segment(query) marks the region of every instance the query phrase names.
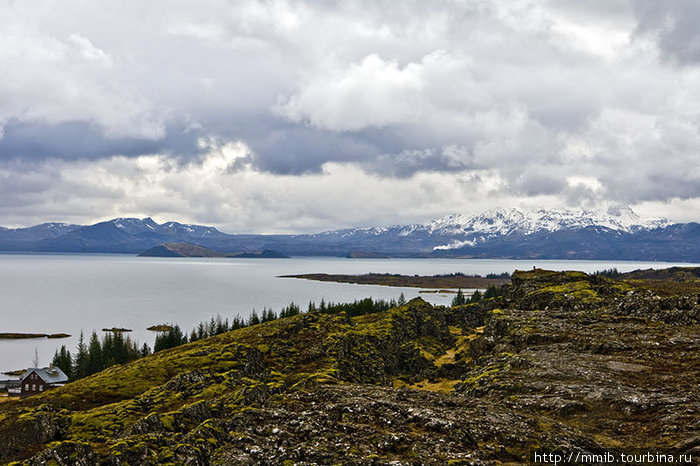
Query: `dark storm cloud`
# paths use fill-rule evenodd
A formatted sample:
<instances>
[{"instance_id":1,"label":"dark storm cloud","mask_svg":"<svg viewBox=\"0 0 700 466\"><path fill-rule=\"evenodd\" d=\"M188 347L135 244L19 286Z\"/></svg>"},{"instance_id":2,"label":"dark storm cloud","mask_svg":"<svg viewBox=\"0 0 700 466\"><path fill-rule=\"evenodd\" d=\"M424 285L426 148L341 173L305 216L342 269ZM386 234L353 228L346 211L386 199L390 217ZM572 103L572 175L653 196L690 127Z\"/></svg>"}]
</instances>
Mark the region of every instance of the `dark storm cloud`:
<instances>
[{"instance_id":1,"label":"dark storm cloud","mask_svg":"<svg viewBox=\"0 0 700 466\"><path fill-rule=\"evenodd\" d=\"M91 123L82 121L64 122L51 125L45 122L25 122L11 121L4 126L4 136L0 141L0 159L36 159L57 158L69 160L76 159L93 159L111 157L115 155L134 156L146 154L161 153L190 157L198 153L197 139L201 136L195 131L189 131L181 127L168 126L164 138L155 140L123 137L106 137L102 130Z\"/></svg>"},{"instance_id":2,"label":"dark storm cloud","mask_svg":"<svg viewBox=\"0 0 700 466\"><path fill-rule=\"evenodd\" d=\"M700 3L694 0L657 1L651 0L635 0L635 9L639 19L637 33L652 36L657 42L663 58L669 59L680 64L695 64L700 62L700 22Z\"/></svg>"},{"instance_id":3,"label":"dark storm cloud","mask_svg":"<svg viewBox=\"0 0 700 466\"><path fill-rule=\"evenodd\" d=\"M257 168L279 174L297 174L319 172L324 164L328 162L363 162L374 158L378 150L377 146L368 141L348 135L327 131L301 127L289 127L282 129L272 130L267 136L251 141L251 146L256 153L254 164Z\"/></svg>"}]
</instances>

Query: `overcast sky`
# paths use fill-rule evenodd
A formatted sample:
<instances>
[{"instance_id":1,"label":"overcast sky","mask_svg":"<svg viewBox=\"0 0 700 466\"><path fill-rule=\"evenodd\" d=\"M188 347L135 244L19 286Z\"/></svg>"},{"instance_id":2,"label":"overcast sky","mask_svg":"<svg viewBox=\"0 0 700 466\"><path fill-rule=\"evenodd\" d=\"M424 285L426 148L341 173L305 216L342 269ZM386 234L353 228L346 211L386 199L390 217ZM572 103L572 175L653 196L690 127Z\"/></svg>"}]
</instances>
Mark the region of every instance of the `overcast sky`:
<instances>
[{"instance_id":1,"label":"overcast sky","mask_svg":"<svg viewBox=\"0 0 700 466\"><path fill-rule=\"evenodd\" d=\"M664 216L677 221L700 221L700 7L696 0L611 0L313 1L121 0L117 2L0 0L0 226L25 226L51 220L86 224L118 216L151 216L158 221L173 220L214 225L227 232L306 232L347 227L422 221L454 212L471 213L494 207L588 207L611 201L630 205L641 215Z\"/></svg>"}]
</instances>

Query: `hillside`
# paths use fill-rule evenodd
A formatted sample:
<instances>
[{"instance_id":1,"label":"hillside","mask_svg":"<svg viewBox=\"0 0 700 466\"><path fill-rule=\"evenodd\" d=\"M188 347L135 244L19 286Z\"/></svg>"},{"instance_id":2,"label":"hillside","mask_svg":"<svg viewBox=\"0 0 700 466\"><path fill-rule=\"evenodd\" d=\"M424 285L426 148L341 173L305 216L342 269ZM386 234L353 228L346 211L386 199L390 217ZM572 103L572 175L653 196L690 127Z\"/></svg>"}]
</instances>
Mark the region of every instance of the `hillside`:
<instances>
[{"instance_id":1,"label":"hillside","mask_svg":"<svg viewBox=\"0 0 700 466\"><path fill-rule=\"evenodd\" d=\"M168 462L190 464L447 464L525 463L533 452L619 453L644 450L698 455L700 446L700 295L662 297L624 282L580 272L517 271L502 297L456 308L433 307L418 298L390 311L351 318L345 315L305 314L244 328L168 350L110 369L34 398L0 404L0 462L30 459L30 463L87 464L139 464Z\"/></svg>"}]
</instances>

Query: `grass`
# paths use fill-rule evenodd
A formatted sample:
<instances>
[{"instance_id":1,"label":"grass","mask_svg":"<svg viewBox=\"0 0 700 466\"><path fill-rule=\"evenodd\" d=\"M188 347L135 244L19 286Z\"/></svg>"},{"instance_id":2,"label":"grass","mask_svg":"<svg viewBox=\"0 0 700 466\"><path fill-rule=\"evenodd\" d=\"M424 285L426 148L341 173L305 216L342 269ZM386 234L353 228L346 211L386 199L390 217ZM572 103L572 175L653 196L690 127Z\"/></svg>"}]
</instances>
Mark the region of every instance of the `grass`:
<instances>
[{"instance_id":1,"label":"grass","mask_svg":"<svg viewBox=\"0 0 700 466\"><path fill-rule=\"evenodd\" d=\"M700 280L690 281L676 281L666 280L644 279L625 279L624 282L630 285L630 289L643 290L650 290L661 296L670 296L694 294L700 293Z\"/></svg>"},{"instance_id":2,"label":"grass","mask_svg":"<svg viewBox=\"0 0 700 466\"><path fill-rule=\"evenodd\" d=\"M548 293L563 294L580 300L585 303L595 302L599 300L598 293L593 288L591 284L588 280L579 280L556 285L547 286L534 291L533 294L541 294Z\"/></svg>"}]
</instances>

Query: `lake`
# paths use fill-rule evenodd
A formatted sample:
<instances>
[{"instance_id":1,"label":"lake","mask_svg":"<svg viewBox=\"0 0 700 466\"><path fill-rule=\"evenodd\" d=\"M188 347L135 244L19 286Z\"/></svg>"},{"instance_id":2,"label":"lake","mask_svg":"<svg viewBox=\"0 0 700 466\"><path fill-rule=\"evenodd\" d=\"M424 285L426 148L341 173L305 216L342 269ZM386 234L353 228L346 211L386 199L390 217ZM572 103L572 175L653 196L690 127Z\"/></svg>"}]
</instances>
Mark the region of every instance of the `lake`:
<instances>
[{"instance_id":1,"label":"lake","mask_svg":"<svg viewBox=\"0 0 700 466\"><path fill-rule=\"evenodd\" d=\"M428 275L452 273L480 274L508 272L539 267L556 270L579 270L590 272L615 267L622 272L642 268L662 268L677 265L699 265L651 262L453 259L355 259L316 257L297 257L290 259L180 258L149 258L124 255L16 254L0 254L0 332L69 333L73 337L64 339L0 340L0 372L29 367L37 349L41 365L48 365L56 349L63 345L74 353L80 331L84 330L86 341L92 331L104 328L121 327L132 329L131 338L153 347L155 333L145 330L151 325L176 322L187 334L200 322L218 314L223 317L248 316L253 309L260 312L264 306L277 310L293 301L305 309L310 300L343 302L366 297L396 299L402 291L408 299L419 296L435 304L448 304L454 296L447 294L419 294L420 289L331 283L277 277L288 274L319 273L361 274L371 272Z\"/></svg>"}]
</instances>

